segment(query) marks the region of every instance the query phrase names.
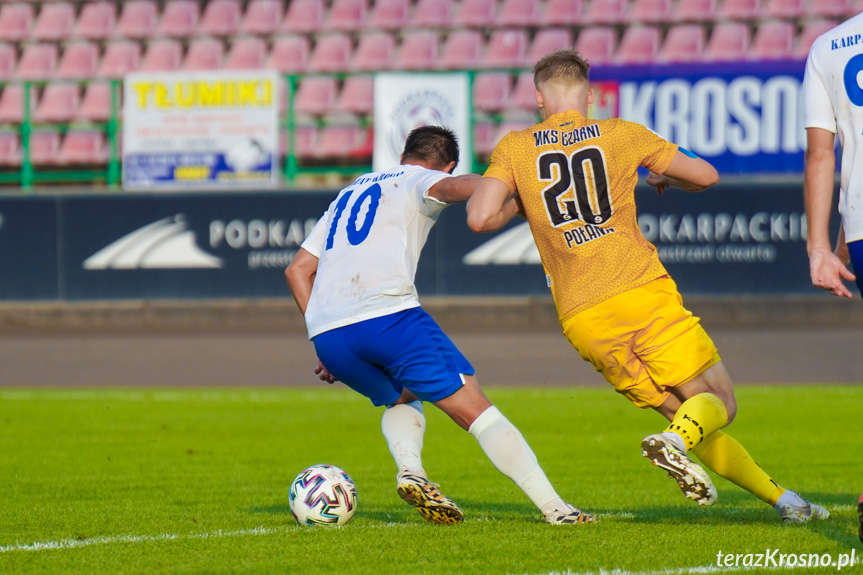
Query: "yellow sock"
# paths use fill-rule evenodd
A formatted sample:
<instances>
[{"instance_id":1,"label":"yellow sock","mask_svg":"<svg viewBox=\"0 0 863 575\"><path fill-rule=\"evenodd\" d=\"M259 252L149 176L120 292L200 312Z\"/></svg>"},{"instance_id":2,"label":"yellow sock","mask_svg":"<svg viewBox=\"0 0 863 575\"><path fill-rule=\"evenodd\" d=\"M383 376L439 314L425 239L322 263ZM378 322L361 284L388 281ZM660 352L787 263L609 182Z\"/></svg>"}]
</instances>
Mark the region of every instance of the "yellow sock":
<instances>
[{"instance_id":1,"label":"yellow sock","mask_svg":"<svg viewBox=\"0 0 863 575\"><path fill-rule=\"evenodd\" d=\"M732 437L721 431L715 431L704 439L694 450L698 458L710 469L769 504L773 506L785 490L769 477L752 458L741 444Z\"/></svg>"},{"instance_id":2,"label":"yellow sock","mask_svg":"<svg viewBox=\"0 0 863 575\"><path fill-rule=\"evenodd\" d=\"M701 393L690 398L681 404L666 432L675 432L685 440L687 450L691 450L700 443L703 439L727 424L727 412L723 402L717 397L710 393Z\"/></svg>"}]
</instances>

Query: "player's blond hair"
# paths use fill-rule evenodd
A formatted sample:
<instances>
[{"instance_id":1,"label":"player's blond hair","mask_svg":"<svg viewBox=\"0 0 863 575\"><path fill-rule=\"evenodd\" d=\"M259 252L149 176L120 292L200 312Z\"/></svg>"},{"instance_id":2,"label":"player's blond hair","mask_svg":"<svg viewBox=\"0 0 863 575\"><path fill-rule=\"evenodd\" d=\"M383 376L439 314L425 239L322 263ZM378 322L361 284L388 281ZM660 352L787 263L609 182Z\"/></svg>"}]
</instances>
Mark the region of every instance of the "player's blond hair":
<instances>
[{"instance_id":1,"label":"player's blond hair","mask_svg":"<svg viewBox=\"0 0 863 575\"><path fill-rule=\"evenodd\" d=\"M589 64L576 50L568 49L554 52L547 55L538 61L533 70L535 87L539 89L540 85L551 80L559 80L565 83L587 83L589 79Z\"/></svg>"}]
</instances>

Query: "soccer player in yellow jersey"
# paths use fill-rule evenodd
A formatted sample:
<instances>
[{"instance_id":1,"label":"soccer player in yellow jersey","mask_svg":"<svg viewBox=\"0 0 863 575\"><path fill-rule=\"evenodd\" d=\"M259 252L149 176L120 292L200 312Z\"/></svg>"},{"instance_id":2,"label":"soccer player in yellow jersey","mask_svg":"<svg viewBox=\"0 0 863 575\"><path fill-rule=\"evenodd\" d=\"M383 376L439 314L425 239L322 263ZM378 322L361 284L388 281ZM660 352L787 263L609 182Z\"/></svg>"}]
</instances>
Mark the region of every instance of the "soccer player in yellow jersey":
<instances>
[{"instance_id":1,"label":"soccer player in yellow jersey","mask_svg":"<svg viewBox=\"0 0 863 575\"><path fill-rule=\"evenodd\" d=\"M590 120L586 113L594 97L589 87L587 63L576 51L566 50L547 55L533 68L537 103L543 121L527 130L509 133L495 146L490 165L467 205L468 225L475 231L497 230L519 212L526 216L540 254L566 338L616 389L638 407L654 409L672 422L664 431L643 439L642 454L674 478L685 495L703 505L712 505L718 497L709 475L686 454L691 451L709 468L775 507L784 521L801 522L829 517L829 512L775 483L736 440L720 430L733 420L737 407L731 380L713 344L696 317L683 307L677 288L657 256L656 249L639 233L634 195L640 165L651 171L646 181L660 192L671 185L695 193L719 181L717 171L707 162L669 142L639 124L618 119Z\"/></svg>"}]
</instances>

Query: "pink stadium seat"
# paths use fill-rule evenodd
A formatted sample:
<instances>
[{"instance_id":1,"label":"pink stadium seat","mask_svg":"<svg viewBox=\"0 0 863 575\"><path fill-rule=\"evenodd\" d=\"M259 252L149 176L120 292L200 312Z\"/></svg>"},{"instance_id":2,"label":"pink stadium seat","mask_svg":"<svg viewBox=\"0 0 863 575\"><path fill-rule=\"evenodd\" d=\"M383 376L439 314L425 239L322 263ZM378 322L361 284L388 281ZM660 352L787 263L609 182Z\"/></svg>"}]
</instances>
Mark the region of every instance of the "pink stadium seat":
<instances>
[{"instance_id":1,"label":"pink stadium seat","mask_svg":"<svg viewBox=\"0 0 863 575\"><path fill-rule=\"evenodd\" d=\"M488 44L487 49L483 58L484 67L514 68L523 66L527 63L525 59L528 43L528 36L526 30L520 29L499 29L492 32Z\"/></svg>"},{"instance_id":2,"label":"pink stadium seat","mask_svg":"<svg viewBox=\"0 0 863 575\"><path fill-rule=\"evenodd\" d=\"M245 34L270 35L276 32L282 20L283 12L282 4L281 0L250 0L240 24L239 31Z\"/></svg>"},{"instance_id":3,"label":"pink stadium seat","mask_svg":"<svg viewBox=\"0 0 863 575\"><path fill-rule=\"evenodd\" d=\"M21 164L21 152L19 135L15 132L0 132L0 165L7 166L17 166Z\"/></svg>"},{"instance_id":4,"label":"pink stadium seat","mask_svg":"<svg viewBox=\"0 0 863 575\"><path fill-rule=\"evenodd\" d=\"M446 28L452 26L454 19L454 13L453 0L418 0L411 20L411 24L416 27L439 28Z\"/></svg>"},{"instance_id":5,"label":"pink stadium seat","mask_svg":"<svg viewBox=\"0 0 863 575\"><path fill-rule=\"evenodd\" d=\"M37 44L36 43L26 45L19 59L14 78L25 80L45 79L50 77L54 72L58 57L58 50L56 45L52 44Z\"/></svg>"},{"instance_id":6,"label":"pink stadium seat","mask_svg":"<svg viewBox=\"0 0 863 575\"><path fill-rule=\"evenodd\" d=\"M460 6L454 20L454 26L459 27L486 27L491 26L495 23L496 0L465 0L460 2Z\"/></svg>"},{"instance_id":7,"label":"pink stadium seat","mask_svg":"<svg viewBox=\"0 0 863 575\"><path fill-rule=\"evenodd\" d=\"M153 40L148 46L138 71L169 71L178 70L182 62L183 54L182 44L178 40L168 39Z\"/></svg>"},{"instance_id":8,"label":"pink stadium seat","mask_svg":"<svg viewBox=\"0 0 863 575\"><path fill-rule=\"evenodd\" d=\"M242 9L239 0L210 0L205 7L196 33L199 34L217 36L229 36L235 34L239 28Z\"/></svg>"},{"instance_id":9,"label":"pink stadium seat","mask_svg":"<svg viewBox=\"0 0 863 575\"><path fill-rule=\"evenodd\" d=\"M0 80L6 80L12 78L16 63L17 56L15 48L9 44L2 43L0 46Z\"/></svg>"},{"instance_id":10,"label":"pink stadium seat","mask_svg":"<svg viewBox=\"0 0 863 575\"><path fill-rule=\"evenodd\" d=\"M352 50L352 41L350 37L344 34L328 34L319 37L312 51L308 66L309 72L344 72L348 71Z\"/></svg>"},{"instance_id":11,"label":"pink stadium seat","mask_svg":"<svg viewBox=\"0 0 863 575\"><path fill-rule=\"evenodd\" d=\"M627 4L626 0L591 0L585 15L585 22L592 24L617 24L626 21Z\"/></svg>"},{"instance_id":12,"label":"pink stadium seat","mask_svg":"<svg viewBox=\"0 0 863 575\"><path fill-rule=\"evenodd\" d=\"M523 73L518 76L510 98L511 105L515 108L532 111L536 111L537 107L535 96L535 86L532 73Z\"/></svg>"},{"instance_id":13,"label":"pink stadium seat","mask_svg":"<svg viewBox=\"0 0 863 575\"><path fill-rule=\"evenodd\" d=\"M486 112L496 112L501 110L506 107L511 92L512 84L509 74L505 73L486 72L477 74L474 82L473 93L473 101L476 108L481 111Z\"/></svg>"},{"instance_id":14,"label":"pink stadium seat","mask_svg":"<svg viewBox=\"0 0 863 575\"><path fill-rule=\"evenodd\" d=\"M437 33L427 30L416 30L405 36L395 63L395 68L401 70L431 70L436 68L439 48Z\"/></svg>"},{"instance_id":15,"label":"pink stadium seat","mask_svg":"<svg viewBox=\"0 0 863 575\"><path fill-rule=\"evenodd\" d=\"M120 15L114 35L118 37L134 39L148 38L154 35L156 29L158 10L156 3L152 0L133 0L122 3L122 11Z\"/></svg>"},{"instance_id":16,"label":"pink stadium seat","mask_svg":"<svg viewBox=\"0 0 863 575\"><path fill-rule=\"evenodd\" d=\"M114 29L117 16L117 9L116 4L112 2L103 1L101 2L91 2L84 5L76 22L73 32L74 37L98 40L102 40L110 37Z\"/></svg>"},{"instance_id":17,"label":"pink stadium seat","mask_svg":"<svg viewBox=\"0 0 863 575\"><path fill-rule=\"evenodd\" d=\"M197 38L190 43L187 54L181 69L194 71L207 70L216 70L220 69L224 56L224 46L220 40L213 38Z\"/></svg>"},{"instance_id":18,"label":"pink stadium seat","mask_svg":"<svg viewBox=\"0 0 863 575\"><path fill-rule=\"evenodd\" d=\"M385 30L399 30L405 28L408 24L410 4L408 0L376 0L370 14L369 20L366 27L369 28Z\"/></svg>"},{"instance_id":19,"label":"pink stadium seat","mask_svg":"<svg viewBox=\"0 0 863 575\"><path fill-rule=\"evenodd\" d=\"M495 131L493 138L494 146L505 136L512 131L521 131L530 128L536 123L536 119L531 115L521 112L505 117Z\"/></svg>"},{"instance_id":20,"label":"pink stadium seat","mask_svg":"<svg viewBox=\"0 0 863 575\"><path fill-rule=\"evenodd\" d=\"M804 26L796 43L794 50L794 56L798 59L806 59L813 43L817 37L825 33L838 25L838 21L832 20L821 19L819 20L810 20Z\"/></svg>"},{"instance_id":21,"label":"pink stadium seat","mask_svg":"<svg viewBox=\"0 0 863 575\"><path fill-rule=\"evenodd\" d=\"M705 48L704 57L706 61L741 61L747 59L751 39L749 27L745 24L738 22L723 22L715 26Z\"/></svg>"},{"instance_id":22,"label":"pink stadium seat","mask_svg":"<svg viewBox=\"0 0 863 575\"><path fill-rule=\"evenodd\" d=\"M541 12L539 0L503 0L500 10L497 16L497 26L539 26L541 19Z\"/></svg>"},{"instance_id":23,"label":"pink stadium seat","mask_svg":"<svg viewBox=\"0 0 863 575\"><path fill-rule=\"evenodd\" d=\"M276 70L284 74L294 74L304 72L310 53L310 44L307 37L290 35L277 37L272 47L268 61L268 67Z\"/></svg>"},{"instance_id":24,"label":"pink stadium seat","mask_svg":"<svg viewBox=\"0 0 863 575\"><path fill-rule=\"evenodd\" d=\"M492 121L486 118L478 118L474 121L473 132L473 147L474 153L480 156L487 156L491 154L496 144L494 138L497 127Z\"/></svg>"},{"instance_id":25,"label":"pink stadium seat","mask_svg":"<svg viewBox=\"0 0 863 575\"><path fill-rule=\"evenodd\" d=\"M384 32L374 32L361 36L350 65L351 71L370 72L378 70L389 70L393 66L395 50L395 40L391 33Z\"/></svg>"},{"instance_id":26,"label":"pink stadium seat","mask_svg":"<svg viewBox=\"0 0 863 575\"><path fill-rule=\"evenodd\" d=\"M715 20L717 16L716 0L680 0L674 12L676 21L681 22L709 22Z\"/></svg>"},{"instance_id":27,"label":"pink stadium seat","mask_svg":"<svg viewBox=\"0 0 863 575\"><path fill-rule=\"evenodd\" d=\"M851 0L816 0L810 3L809 11L809 15L813 16L834 17L842 17L856 13L856 8Z\"/></svg>"},{"instance_id":28,"label":"pink stadium seat","mask_svg":"<svg viewBox=\"0 0 863 575\"><path fill-rule=\"evenodd\" d=\"M22 121L24 108L23 103L24 91L23 86L15 84L11 84L5 86L0 94L0 124L16 124ZM31 87L30 96L30 106L31 113L35 108L37 97L35 87Z\"/></svg>"},{"instance_id":29,"label":"pink stadium seat","mask_svg":"<svg viewBox=\"0 0 863 575\"><path fill-rule=\"evenodd\" d=\"M266 67L267 59L268 56L266 43L263 39L252 37L240 37L235 40L225 59L223 67L230 70L251 69L261 69Z\"/></svg>"},{"instance_id":30,"label":"pink stadium seat","mask_svg":"<svg viewBox=\"0 0 863 575\"><path fill-rule=\"evenodd\" d=\"M329 13L326 19L325 29L329 31L343 31L347 32L356 31L363 28L367 12L366 0L333 0Z\"/></svg>"},{"instance_id":31,"label":"pink stadium seat","mask_svg":"<svg viewBox=\"0 0 863 575\"><path fill-rule=\"evenodd\" d=\"M194 0L171 0L165 4L157 29L157 35L173 37L187 37L196 33L199 19L199 10L198 3Z\"/></svg>"},{"instance_id":32,"label":"pink stadium seat","mask_svg":"<svg viewBox=\"0 0 863 575\"><path fill-rule=\"evenodd\" d=\"M94 130L75 130L67 133L63 139L58 152L58 165L99 165L108 163L109 155L104 134L100 131Z\"/></svg>"},{"instance_id":33,"label":"pink stadium seat","mask_svg":"<svg viewBox=\"0 0 863 575\"><path fill-rule=\"evenodd\" d=\"M528 64L535 63L544 56L555 51L572 48L573 42L572 34L568 28L549 28L540 30L537 32L529 49L526 61Z\"/></svg>"},{"instance_id":34,"label":"pink stadium seat","mask_svg":"<svg viewBox=\"0 0 863 575\"><path fill-rule=\"evenodd\" d=\"M337 91L337 79L330 77L310 77L302 80L299 85L295 99L295 111L301 113L315 116L319 116L330 112L334 107Z\"/></svg>"},{"instance_id":35,"label":"pink stadium seat","mask_svg":"<svg viewBox=\"0 0 863 575\"><path fill-rule=\"evenodd\" d=\"M294 140L294 155L301 159L313 158L318 148L318 131L316 127L313 123L303 123L297 125L295 129ZM288 145L287 130L279 130L279 136L280 140L279 147L281 156L286 156Z\"/></svg>"},{"instance_id":36,"label":"pink stadium seat","mask_svg":"<svg viewBox=\"0 0 863 575\"><path fill-rule=\"evenodd\" d=\"M804 0L767 0L763 13L763 17L769 18L786 19L794 19L804 15L806 12L806 5Z\"/></svg>"},{"instance_id":37,"label":"pink stadium seat","mask_svg":"<svg viewBox=\"0 0 863 575\"><path fill-rule=\"evenodd\" d=\"M281 31L302 34L309 34L321 31L324 27L324 18L325 6L323 0L291 0L285 17L280 27Z\"/></svg>"},{"instance_id":38,"label":"pink stadium seat","mask_svg":"<svg viewBox=\"0 0 863 575\"><path fill-rule=\"evenodd\" d=\"M56 41L65 39L71 36L73 30L75 19L75 10L72 4L64 2L52 2L43 4L36 21L30 34L30 38L38 40Z\"/></svg>"},{"instance_id":39,"label":"pink stadium seat","mask_svg":"<svg viewBox=\"0 0 863 575\"><path fill-rule=\"evenodd\" d=\"M759 0L723 0L718 10L718 17L723 20L751 20L756 19L760 16L761 12Z\"/></svg>"},{"instance_id":40,"label":"pink stadium seat","mask_svg":"<svg viewBox=\"0 0 863 575\"><path fill-rule=\"evenodd\" d=\"M368 76L352 76L346 79L335 103L335 111L361 115L367 115L372 113L374 104L374 81L372 77Z\"/></svg>"},{"instance_id":41,"label":"pink stadium seat","mask_svg":"<svg viewBox=\"0 0 863 575\"><path fill-rule=\"evenodd\" d=\"M371 134L367 129L346 120L341 120L338 124L327 125L321 130L317 156L321 158L363 158L371 156L372 148Z\"/></svg>"},{"instance_id":42,"label":"pink stadium seat","mask_svg":"<svg viewBox=\"0 0 863 575\"><path fill-rule=\"evenodd\" d=\"M106 82L93 82L87 85L85 92L77 111L75 119L78 121L93 122L105 122L110 119L111 111L111 86ZM121 110L118 105L118 112Z\"/></svg>"},{"instance_id":43,"label":"pink stadium seat","mask_svg":"<svg viewBox=\"0 0 863 575\"><path fill-rule=\"evenodd\" d=\"M30 159L32 164L37 165L56 165L58 161L59 150L60 146L60 132L53 131L35 131L31 134L30 141Z\"/></svg>"},{"instance_id":44,"label":"pink stadium seat","mask_svg":"<svg viewBox=\"0 0 863 575\"><path fill-rule=\"evenodd\" d=\"M79 41L68 44L64 50L59 62L55 75L60 78L90 78L96 75L99 59L99 48L95 43Z\"/></svg>"},{"instance_id":45,"label":"pink stadium seat","mask_svg":"<svg viewBox=\"0 0 863 575\"><path fill-rule=\"evenodd\" d=\"M32 5L17 3L11 4L3 4L0 10L0 40L6 41L17 42L23 40L29 36L33 23L33 9Z\"/></svg>"},{"instance_id":46,"label":"pink stadium seat","mask_svg":"<svg viewBox=\"0 0 863 575\"><path fill-rule=\"evenodd\" d=\"M615 30L610 27L606 27L596 26L583 29L576 40L575 49L591 64L599 64L611 62L617 46L617 35Z\"/></svg>"},{"instance_id":47,"label":"pink stadium seat","mask_svg":"<svg viewBox=\"0 0 863 575\"><path fill-rule=\"evenodd\" d=\"M706 34L704 28L699 24L679 24L671 27L668 31L664 42L658 54L657 61L664 63L679 62L697 62L702 60L706 41Z\"/></svg>"},{"instance_id":48,"label":"pink stadium seat","mask_svg":"<svg viewBox=\"0 0 863 575\"><path fill-rule=\"evenodd\" d=\"M80 90L78 84L58 83L50 83L45 88L32 117L33 121L37 123L62 123L71 121L80 103Z\"/></svg>"},{"instance_id":49,"label":"pink stadium seat","mask_svg":"<svg viewBox=\"0 0 863 575\"><path fill-rule=\"evenodd\" d=\"M141 50L140 46L137 42L124 40L120 40L106 44L105 51L96 73L96 77L111 78L120 78L126 74L137 70L141 59Z\"/></svg>"},{"instance_id":50,"label":"pink stadium seat","mask_svg":"<svg viewBox=\"0 0 863 575\"><path fill-rule=\"evenodd\" d=\"M480 66L483 47L483 38L480 32L475 30L456 30L448 35L442 50L438 66L443 69L463 69L476 68Z\"/></svg>"},{"instance_id":51,"label":"pink stadium seat","mask_svg":"<svg viewBox=\"0 0 863 575\"><path fill-rule=\"evenodd\" d=\"M585 15L584 0L547 0L546 5L541 18L541 24L545 26L568 26L583 25Z\"/></svg>"},{"instance_id":52,"label":"pink stadium seat","mask_svg":"<svg viewBox=\"0 0 863 575\"><path fill-rule=\"evenodd\" d=\"M754 36L750 53L750 59L757 60L792 59L794 54L794 44L796 36L795 26L791 22L785 21L767 21L759 25Z\"/></svg>"},{"instance_id":53,"label":"pink stadium seat","mask_svg":"<svg viewBox=\"0 0 863 575\"><path fill-rule=\"evenodd\" d=\"M629 22L653 23L668 22L674 21L671 0L634 0L632 6L629 16Z\"/></svg>"},{"instance_id":54,"label":"pink stadium seat","mask_svg":"<svg viewBox=\"0 0 863 575\"><path fill-rule=\"evenodd\" d=\"M614 58L617 63L626 64L642 64L651 63L656 59L660 49L661 35L659 28L652 26L634 26L627 27L622 37Z\"/></svg>"}]
</instances>

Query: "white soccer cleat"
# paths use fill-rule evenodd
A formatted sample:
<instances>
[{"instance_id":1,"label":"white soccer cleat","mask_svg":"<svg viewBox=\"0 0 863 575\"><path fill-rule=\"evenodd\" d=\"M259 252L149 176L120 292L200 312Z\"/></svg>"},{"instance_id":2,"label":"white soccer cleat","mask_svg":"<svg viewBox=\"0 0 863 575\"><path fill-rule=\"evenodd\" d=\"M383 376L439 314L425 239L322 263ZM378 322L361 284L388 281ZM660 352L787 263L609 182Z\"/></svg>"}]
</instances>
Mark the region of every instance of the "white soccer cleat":
<instances>
[{"instance_id":1,"label":"white soccer cleat","mask_svg":"<svg viewBox=\"0 0 863 575\"><path fill-rule=\"evenodd\" d=\"M651 461L654 465L666 470L669 476L676 480L677 484L686 497L696 502L700 505L709 506L716 502L718 496L715 488L708 474L675 445L660 434L654 434L645 438L642 443L642 455Z\"/></svg>"},{"instance_id":2,"label":"white soccer cleat","mask_svg":"<svg viewBox=\"0 0 863 575\"><path fill-rule=\"evenodd\" d=\"M806 501L804 505L785 504L778 510L782 521L792 523L804 523L815 520L825 520L829 518L830 514L824 507Z\"/></svg>"},{"instance_id":3,"label":"white soccer cleat","mask_svg":"<svg viewBox=\"0 0 863 575\"><path fill-rule=\"evenodd\" d=\"M596 519L591 515L584 512L568 504L568 508L564 510L554 510L544 515L546 523L557 525L595 523Z\"/></svg>"},{"instance_id":4,"label":"white soccer cleat","mask_svg":"<svg viewBox=\"0 0 863 575\"><path fill-rule=\"evenodd\" d=\"M397 493L405 502L414 507L428 522L436 524L454 524L465 521L463 513L451 499L441 493L439 484L431 483L428 478L419 475L402 472L397 475Z\"/></svg>"}]
</instances>

